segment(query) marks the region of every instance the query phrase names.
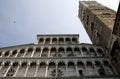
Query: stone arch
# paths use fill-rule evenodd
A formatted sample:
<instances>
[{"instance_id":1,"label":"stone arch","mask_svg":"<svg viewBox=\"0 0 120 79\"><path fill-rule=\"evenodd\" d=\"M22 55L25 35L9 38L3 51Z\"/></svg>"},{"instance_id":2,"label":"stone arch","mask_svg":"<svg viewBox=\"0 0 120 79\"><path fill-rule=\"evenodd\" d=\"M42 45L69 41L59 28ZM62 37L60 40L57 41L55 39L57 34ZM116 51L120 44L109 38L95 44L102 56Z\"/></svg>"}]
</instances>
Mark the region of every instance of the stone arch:
<instances>
[{"instance_id":1,"label":"stone arch","mask_svg":"<svg viewBox=\"0 0 120 79\"><path fill-rule=\"evenodd\" d=\"M54 47L52 47L51 50L51 56L56 57L57 57L57 49Z\"/></svg>"},{"instance_id":2,"label":"stone arch","mask_svg":"<svg viewBox=\"0 0 120 79\"><path fill-rule=\"evenodd\" d=\"M64 38L59 38L59 42L60 44L64 44Z\"/></svg>"},{"instance_id":3,"label":"stone arch","mask_svg":"<svg viewBox=\"0 0 120 79\"><path fill-rule=\"evenodd\" d=\"M56 66L55 62L50 62L49 64L49 68L56 68Z\"/></svg>"},{"instance_id":4,"label":"stone arch","mask_svg":"<svg viewBox=\"0 0 120 79\"><path fill-rule=\"evenodd\" d=\"M19 63L17 62L13 62L13 67L15 67L19 65Z\"/></svg>"},{"instance_id":5,"label":"stone arch","mask_svg":"<svg viewBox=\"0 0 120 79\"><path fill-rule=\"evenodd\" d=\"M74 54L72 48L71 47L67 47L66 52L67 52L67 56L71 57L76 55Z\"/></svg>"},{"instance_id":6,"label":"stone arch","mask_svg":"<svg viewBox=\"0 0 120 79\"><path fill-rule=\"evenodd\" d=\"M20 52L18 56L20 57L23 56L24 52L25 54L25 49L23 47L21 50L20 48Z\"/></svg>"},{"instance_id":7,"label":"stone arch","mask_svg":"<svg viewBox=\"0 0 120 79\"><path fill-rule=\"evenodd\" d=\"M37 62L33 61L30 63L30 67L29 68L26 76L29 77L33 77L35 73L36 69L36 63Z\"/></svg>"},{"instance_id":8,"label":"stone arch","mask_svg":"<svg viewBox=\"0 0 120 79\"><path fill-rule=\"evenodd\" d=\"M71 43L71 39L70 38L66 38L65 40L67 44L70 44Z\"/></svg>"},{"instance_id":9,"label":"stone arch","mask_svg":"<svg viewBox=\"0 0 120 79\"><path fill-rule=\"evenodd\" d=\"M25 56L30 57L33 51L33 47L30 47L30 49L29 47Z\"/></svg>"},{"instance_id":10,"label":"stone arch","mask_svg":"<svg viewBox=\"0 0 120 79\"><path fill-rule=\"evenodd\" d=\"M53 47L51 48L51 52L57 52L57 48Z\"/></svg>"},{"instance_id":11,"label":"stone arch","mask_svg":"<svg viewBox=\"0 0 120 79\"><path fill-rule=\"evenodd\" d=\"M76 55L77 56L81 55L81 53L79 47L75 47L74 50L74 51Z\"/></svg>"},{"instance_id":12,"label":"stone arch","mask_svg":"<svg viewBox=\"0 0 120 79\"><path fill-rule=\"evenodd\" d=\"M35 52L40 52L41 51L40 47L37 47L35 50Z\"/></svg>"},{"instance_id":13,"label":"stone arch","mask_svg":"<svg viewBox=\"0 0 120 79\"><path fill-rule=\"evenodd\" d=\"M86 47L82 47L83 56L84 55L86 56L89 55L88 51Z\"/></svg>"},{"instance_id":14,"label":"stone arch","mask_svg":"<svg viewBox=\"0 0 120 79\"><path fill-rule=\"evenodd\" d=\"M40 66L41 68L45 68L46 67L46 63L44 62L40 62Z\"/></svg>"},{"instance_id":15,"label":"stone arch","mask_svg":"<svg viewBox=\"0 0 120 79\"><path fill-rule=\"evenodd\" d=\"M68 52L72 52L72 48L71 47L67 47L66 51Z\"/></svg>"},{"instance_id":16,"label":"stone arch","mask_svg":"<svg viewBox=\"0 0 120 79\"><path fill-rule=\"evenodd\" d=\"M41 57L47 57L48 55L48 51L49 51L48 47L44 47L46 48L43 48L43 53L42 51Z\"/></svg>"},{"instance_id":17,"label":"stone arch","mask_svg":"<svg viewBox=\"0 0 120 79\"><path fill-rule=\"evenodd\" d=\"M36 76L39 77L44 77L45 75L46 67L46 65L47 67L46 62L40 62L38 70L37 74L38 73Z\"/></svg>"},{"instance_id":18,"label":"stone arch","mask_svg":"<svg viewBox=\"0 0 120 79\"><path fill-rule=\"evenodd\" d=\"M45 44L50 44L50 38L46 38Z\"/></svg>"},{"instance_id":19,"label":"stone arch","mask_svg":"<svg viewBox=\"0 0 120 79\"><path fill-rule=\"evenodd\" d=\"M97 60L96 62L95 60L95 65L96 67L100 67L101 66L101 62Z\"/></svg>"},{"instance_id":20,"label":"stone arch","mask_svg":"<svg viewBox=\"0 0 120 79\"><path fill-rule=\"evenodd\" d=\"M33 48L32 47L28 48L28 51L26 52L32 52L33 50Z\"/></svg>"},{"instance_id":21,"label":"stone arch","mask_svg":"<svg viewBox=\"0 0 120 79\"><path fill-rule=\"evenodd\" d=\"M67 75L71 76L75 76L76 75L76 71L74 62L70 61L68 63L68 74Z\"/></svg>"},{"instance_id":22,"label":"stone arch","mask_svg":"<svg viewBox=\"0 0 120 79\"><path fill-rule=\"evenodd\" d=\"M53 38L52 41L53 44L57 44L57 38Z\"/></svg>"},{"instance_id":23,"label":"stone arch","mask_svg":"<svg viewBox=\"0 0 120 79\"><path fill-rule=\"evenodd\" d=\"M65 75L66 69L65 63L62 61L61 60L58 64L58 76L60 77Z\"/></svg>"},{"instance_id":24,"label":"stone arch","mask_svg":"<svg viewBox=\"0 0 120 79\"><path fill-rule=\"evenodd\" d=\"M108 61L107 60L103 60L104 67L105 66L109 66L110 65Z\"/></svg>"},{"instance_id":25,"label":"stone arch","mask_svg":"<svg viewBox=\"0 0 120 79\"><path fill-rule=\"evenodd\" d=\"M119 61L119 54L120 48L120 44L118 39L115 40L117 41L114 41L110 54L112 59L113 64L114 63L118 63ZM118 67L117 70L120 74L120 68L118 71Z\"/></svg>"},{"instance_id":26,"label":"stone arch","mask_svg":"<svg viewBox=\"0 0 120 79\"><path fill-rule=\"evenodd\" d=\"M75 43L77 43L77 38L72 38L72 42Z\"/></svg>"},{"instance_id":27,"label":"stone arch","mask_svg":"<svg viewBox=\"0 0 120 79\"><path fill-rule=\"evenodd\" d=\"M92 56L96 56L96 52L95 52L94 48L89 48L90 54Z\"/></svg>"},{"instance_id":28,"label":"stone arch","mask_svg":"<svg viewBox=\"0 0 120 79\"><path fill-rule=\"evenodd\" d=\"M55 76L56 76L56 66L55 61L54 63L53 61L49 63L48 70L48 77Z\"/></svg>"},{"instance_id":29,"label":"stone arch","mask_svg":"<svg viewBox=\"0 0 120 79\"><path fill-rule=\"evenodd\" d=\"M22 61L21 67L24 67L28 65L28 64L25 60L23 63Z\"/></svg>"},{"instance_id":30,"label":"stone arch","mask_svg":"<svg viewBox=\"0 0 120 79\"><path fill-rule=\"evenodd\" d=\"M87 61L86 64L87 67L89 68L93 68L93 65L91 61Z\"/></svg>"},{"instance_id":31,"label":"stone arch","mask_svg":"<svg viewBox=\"0 0 120 79\"><path fill-rule=\"evenodd\" d=\"M40 44L43 44L44 39L42 38L40 38L39 41Z\"/></svg>"},{"instance_id":32,"label":"stone arch","mask_svg":"<svg viewBox=\"0 0 120 79\"><path fill-rule=\"evenodd\" d=\"M12 56L15 56L17 54L17 50L15 50L12 52Z\"/></svg>"},{"instance_id":33,"label":"stone arch","mask_svg":"<svg viewBox=\"0 0 120 79\"><path fill-rule=\"evenodd\" d=\"M5 67L9 66L11 62L10 61L6 61L4 65Z\"/></svg>"},{"instance_id":34,"label":"stone arch","mask_svg":"<svg viewBox=\"0 0 120 79\"><path fill-rule=\"evenodd\" d=\"M8 57L10 53L10 51L6 51L4 55L6 57Z\"/></svg>"},{"instance_id":35,"label":"stone arch","mask_svg":"<svg viewBox=\"0 0 120 79\"><path fill-rule=\"evenodd\" d=\"M20 53L24 53L25 51L26 50L22 48L20 51Z\"/></svg>"},{"instance_id":36,"label":"stone arch","mask_svg":"<svg viewBox=\"0 0 120 79\"><path fill-rule=\"evenodd\" d=\"M35 57L39 57L41 52L41 48L39 47L38 46L35 50L33 57L34 56Z\"/></svg>"},{"instance_id":37,"label":"stone arch","mask_svg":"<svg viewBox=\"0 0 120 79\"><path fill-rule=\"evenodd\" d=\"M82 61L78 61L77 63L77 67L80 68L85 68L84 63Z\"/></svg>"},{"instance_id":38,"label":"stone arch","mask_svg":"<svg viewBox=\"0 0 120 79\"><path fill-rule=\"evenodd\" d=\"M58 68L61 68L66 69L65 64L65 62L59 62L58 64Z\"/></svg>"},{"instance_id":39,"label":"stone arch","mask_svg":"<svg viewBox=\"0 0 120 79\"><path fill-rule=\"evenodd\" d=\"M40 38L39 41L40 44L43 44L44 40L43 38Z\"/></svg>"},{"instance_id":40,"label":"stone arch","mask_svg":"<svg viewBox=\"0 0 120 79\"><path fill-rule=\"evenodd\" d=\"M104 56L103 50L99 48L97 48L97 52L99 56Z\"/></svg>"},{"instance_id":41,"label":"stone arch","mask_svg":"<svg viewBox=\"0 0 120 79\"><path fill-rule=\"evenodd\" d=\"M33 66L36 66L38 64L34 61L33 60L30 64L31 68Z\"/></svg>"},{"instance_id":42,"label":"stone arch","mask_svg":"<svg viewBox=\"0 0 120 79\"><path fill-rule=\"evenodd\" d=\"M65 52L65 49L63 47L59 47L58 50L60 52Z\"/></svg>"}]
</instances>

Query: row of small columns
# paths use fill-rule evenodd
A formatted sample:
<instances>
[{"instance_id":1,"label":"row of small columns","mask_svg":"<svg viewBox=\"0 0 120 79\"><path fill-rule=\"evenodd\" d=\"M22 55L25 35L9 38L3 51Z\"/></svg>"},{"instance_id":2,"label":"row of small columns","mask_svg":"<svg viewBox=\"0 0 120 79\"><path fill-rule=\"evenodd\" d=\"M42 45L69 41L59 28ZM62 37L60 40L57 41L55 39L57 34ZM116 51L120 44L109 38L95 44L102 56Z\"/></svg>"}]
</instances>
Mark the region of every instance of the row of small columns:
<instances>
[{"instance_id":1,"label":"row of small columns","mask_svg":"<svg viewBox=\"0 0 120 79\"><path fill-rule=\"evenodd\" d=\"M74 43L78 43L78 42L77 38L66 38L66 41L63 37L62 40L60 40L61 38L59 40L56 38L51 39L49 38L43 38L45 39L41 38L38 40L38 43L43 44L56 44L63 43L61 44L72 43L70 44Z\"/></svg>"},{"instance_id":2,"label":"row of small columns","mask_svg":"<svg viewBox=\"0 0 120 79\"><path fill-rule=\"evenodd\" d=\"M25 49L25 51L22 57L25 57L26 54L29 53L27 49ZM34 48L32 51L32 53L30 57L33 57L34 53L36 52ZM48 53L48 57L50 57L51 50L48 48L48 52L46 53ZM80 50L79 49L79 54L80 52L83 57L84 55L84 53L83 55L84 51ZM40 56L41 58L41 54L45 52L43 52L43 47L40 51ZM17 53L21 51L20 50L15 54L15 57L18 57L18 54L21 54L19 53ZM6 57L10 57L11 54L12 56L12 51L10 51L10 54ZM97 56L98 56L98 53L94 52ZM65 53L68 51L64 50L64 54ZM89 54L88 50L87 53ZM1 56L2 58L3 53ZM101 53L105 54L102 52L101 52ZM58 52L57 50L56 53ZM61 52L62 52L62 51L61 50ZM73 52L73 51L72 50L72 52Z\"/></svg>"},{"instance_id":3,"label":"row of small columns","mask_svg":"<svg viewBox=\"0 0 120 79\"><path fill-rule=\"evenodd\" d=\"M13 66L13 62L10 62L9 66L4 74L4 77L6 77L8 72L12 67ZM39 66L40 66L40 62L37 62L36 64L36 68L35 72L34 77L36 77ZM45 76L46 78L48 74L48 70L49 64L50 63L46 62ZM14 77L15 77L18 71L22 64L22 63L21 61L18 65L18 66L13 76ZM28 70L30 66L31 62L28 62L27 65L27 67L25 71L24 77L26 77ZM74 64L77 76L79 76L78 67L77 68L77 63ZM56 71L56 76L57 76L58 62L55 63L56 69L55 67ZM68 72L67 69L68 71L67 67L68 69L68 64L69 63L65 62L66 73ZM95 64L92 64L92 68L95 69L95 70L98 75L98 71L96 71L96 67ZM4 63L4 61L0 67L0 71L2 67L3 67ZM110 65L112 68L115 74L118 74L114 71L116 70ZM87 68L87 64L86 66L85 64L83 69ZM106 68L104 67L106 66L102 65L104 69ZM106 73L107 73L106 69L105 72ZM66 74L66 76L67 76L67 75Z\"/></svg>"}]
</instances>

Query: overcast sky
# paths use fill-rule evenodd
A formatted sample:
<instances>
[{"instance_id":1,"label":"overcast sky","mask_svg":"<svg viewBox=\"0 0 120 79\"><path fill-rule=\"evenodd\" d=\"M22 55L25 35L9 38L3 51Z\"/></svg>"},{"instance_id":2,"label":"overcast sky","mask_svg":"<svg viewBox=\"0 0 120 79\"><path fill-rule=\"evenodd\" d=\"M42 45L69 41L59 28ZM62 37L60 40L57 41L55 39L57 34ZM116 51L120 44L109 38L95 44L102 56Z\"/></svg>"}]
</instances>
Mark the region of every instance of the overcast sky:
<instances>
[{"instance_id":1,"label":"overcast sky","mask_svg":"<svg viewBox=\"0 0 120 79\"><path fill-rule=\"evenodd\" d=\"M9 46L18 45L30 43L36 43L36 35L39 34L79 34L80 43L91 43L80 21L78 17L78 12L79 0L0 0L0 47L4 47ZM119 0L96 0L98 1L102 4L107 6L117 11Z\"/></svg>"}]
</instances>

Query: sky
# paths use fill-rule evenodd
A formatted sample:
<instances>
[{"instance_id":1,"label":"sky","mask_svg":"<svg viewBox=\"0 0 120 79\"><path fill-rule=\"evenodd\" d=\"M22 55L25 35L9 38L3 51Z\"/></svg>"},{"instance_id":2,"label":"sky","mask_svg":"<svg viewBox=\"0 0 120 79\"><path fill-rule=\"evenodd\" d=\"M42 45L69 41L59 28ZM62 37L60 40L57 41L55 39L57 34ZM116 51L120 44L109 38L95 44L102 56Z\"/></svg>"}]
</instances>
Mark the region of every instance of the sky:
<instances>
[{"instance_id":1,"label":"sky","mask_svg":"<svg viewBox=\"0 0 120 79\"><path fill-rule=\"evenodd\" d=\"M91 43L90 39L89 38L78 17L78 12L79 0L0 0L0 47L6 47L10 46L26 44L31 43L35 43L37 42L36 37L37 34L79 34L79 42L82 43ZM117 11L119 0L95 0L102 4L116 11Z\"/></svg>"}]
</instances>

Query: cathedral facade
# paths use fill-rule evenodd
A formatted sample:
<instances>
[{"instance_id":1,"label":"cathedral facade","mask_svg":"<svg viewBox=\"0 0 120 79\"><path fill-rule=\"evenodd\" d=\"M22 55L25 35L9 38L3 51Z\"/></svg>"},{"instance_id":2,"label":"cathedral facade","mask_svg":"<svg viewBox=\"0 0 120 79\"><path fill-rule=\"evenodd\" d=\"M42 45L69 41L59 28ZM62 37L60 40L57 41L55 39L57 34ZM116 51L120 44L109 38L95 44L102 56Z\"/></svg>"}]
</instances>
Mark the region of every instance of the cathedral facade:
<instances>
[{"instance_id":1,"label":"cathedral facade","mask_svg":"<svg viewBox=\"0 0 120 79\"><path fill-rule=\"evenodd\" d=\"M108 49L111 42L111 37L115 36L115 33L119 34L117 30L117 32L113 32L111 31L113 30L115 25L114 24L116 14L113 10L109 9L94 1L80 1L79 12L79 17L81 20L93 44L81 43L79 43L79 35L77 34L55 34L41 35L37 35L37 43L26 44L13 46L6 47L0 48L0 79L120 79L120 76L118 71L112 61L111 62L112 57L112 55L110 59L110 53ZM113 49L110 50L114 51Z\"/></svg>"}]
</instances>

